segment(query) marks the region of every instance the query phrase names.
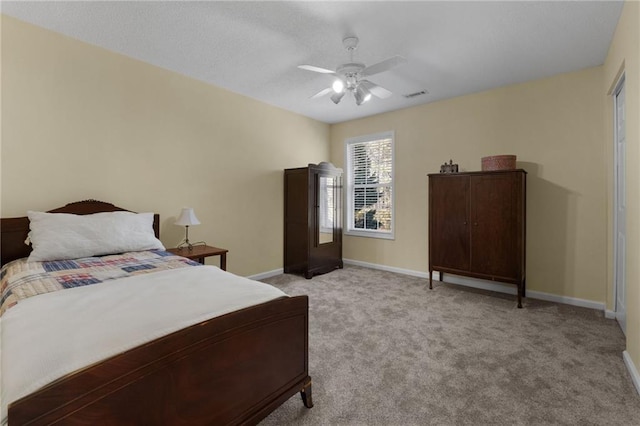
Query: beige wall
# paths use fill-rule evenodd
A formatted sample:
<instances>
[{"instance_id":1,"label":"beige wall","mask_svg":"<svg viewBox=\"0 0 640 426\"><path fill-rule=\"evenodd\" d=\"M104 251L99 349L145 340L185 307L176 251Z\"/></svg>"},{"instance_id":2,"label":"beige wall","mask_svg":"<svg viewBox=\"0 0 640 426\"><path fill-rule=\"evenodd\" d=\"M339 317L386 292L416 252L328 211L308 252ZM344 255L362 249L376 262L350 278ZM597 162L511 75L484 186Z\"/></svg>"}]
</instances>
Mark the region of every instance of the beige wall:
<instances>
[{"instance_id":1,"label":"beige wall","mask_svg":"<svg viewBox=\"0 0 640 426\"><path fill-rule=\"evenodd\" d=\"M480 170L481 157L499 154L515 154L518 158L518 166L528 171L527 226L527 289L599 302L606 301L606 243L607 239L606 168L603 159L603 141L602 66L577 72L433 103L332 126L331 131L331 157L334 164L343 165L345 138L395 129L396 225L396 241L346 236L344 244L344 258L357 260L424 272L428 272L427 174L438 172L441 164L452 158L465 171Z\"/></svg>"},{"instance_id":2,"label":"beige wall","mask_svg":"<svg viewBox=\"0 0 640 426\"><path fill-rule=\"evenodd\" d=\"M640 264L634 261L640 254L640 173L635 165L640 160L638 27L640 8L637 2L627 2L604 66L329 126L132 59L2 16L1 210L2 217L24 215L27 209L47 210L77 199L97 198L139 211L152 210L162 214L162 239L168 247L178 243L184 230L171 224L182 206L193 206L203 224L192 229L191 237L230 249L229 270L245 276L282 267L282 169L328 159L342 166L345 138L391 130L396 131L396 239L392 241L345 237L344 258L426 272L428 267L427 234L427 173L437 172L441 164L451 158L464 170L479 170L482 155L517 154L520 166L528 171L528 289L605 303L612 310L612 196L611 99L608 93L622 68L627 72L627 106L628 124L627 178L629 258L627 263L628 349L636 365L640 365Z\"/></svg>"},{"instance_id":3,"label":"beige wall","mask_svg":"<svg viewBox=\"0 0 640 426\"><path fill-rule=\"evenodd\" d=\"M626 262L627 350L635 365L636 370L640 370L640 261L640 186L640 119L640 3L636 1L626 2L604 65L604 75L602 89L605 107L604 111L606 156L609 176L608 188L613 189L613 104L612 91L622 72L625 72L626 118L626 189L627 211L626 232L627 251ZM608 285L607 292L609 309L614 309L613 266L613 195L610 191L608 202L609 219L608 224Z\"/></svg>"},{"instance_id":4,"label":"beige wall","mask_svg":"<svg viewBox=\"0 0 640 426\"><path fill-rule=\"evenodd\" d=\"M190 238L229 249L228 269L242 276L282 268L283 208L283 169L329 159L329 126L324 124L58 34L2 16L2 119L1 178L2 217L25 215L27 209L46 210L77 200L95 198L138 211L154 211L161 214L161 238L168 247L177 244L184 235L184 228L172 225L182 206L193 206L202 225L192 228Z\"/></svg>"}]
</instances>

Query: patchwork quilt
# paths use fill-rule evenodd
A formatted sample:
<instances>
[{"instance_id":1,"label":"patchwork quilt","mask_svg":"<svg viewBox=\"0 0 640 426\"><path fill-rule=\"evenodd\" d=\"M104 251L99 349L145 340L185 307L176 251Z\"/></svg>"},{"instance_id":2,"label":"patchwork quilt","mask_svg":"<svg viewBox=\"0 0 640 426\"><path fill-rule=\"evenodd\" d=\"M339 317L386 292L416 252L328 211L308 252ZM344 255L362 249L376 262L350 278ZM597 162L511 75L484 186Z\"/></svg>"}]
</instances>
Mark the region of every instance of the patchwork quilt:
<instances>
[{"instance_id":1,"label":"patchwork quilt","mask_svg":"<svg viewBox=\"0 0 640 426\"><path fill-rule=\"evenodd\" d=\"M37 262L27 262L26 258L16 260L5 265L0 272L0 315L23 299L41 294L76 287L101 283L109 280L158 271L193 266L200 266L200 263L160 250L132 252L122 254L69 260Z\"/></svg>"}]
</instances>

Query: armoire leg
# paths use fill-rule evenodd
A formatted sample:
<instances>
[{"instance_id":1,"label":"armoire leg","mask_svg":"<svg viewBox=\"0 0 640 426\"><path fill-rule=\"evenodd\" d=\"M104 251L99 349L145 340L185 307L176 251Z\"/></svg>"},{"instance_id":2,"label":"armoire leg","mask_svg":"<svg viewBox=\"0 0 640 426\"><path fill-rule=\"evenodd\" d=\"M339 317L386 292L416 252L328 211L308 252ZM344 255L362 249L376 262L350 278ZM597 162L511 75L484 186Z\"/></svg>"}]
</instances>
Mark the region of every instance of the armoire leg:
<instances>
[{"instance_id":1,"label":"armoire leg","mask_svg":"<svg viewBox=\"0 0 640 426\"><path fill-rule=\"evenodd\" d=\"M310 378L309 379L307 383L306 382L300 393L304 406L308 408L312 408L313 406L312 395L312 382Z\"/></svg>"}]
</instances>

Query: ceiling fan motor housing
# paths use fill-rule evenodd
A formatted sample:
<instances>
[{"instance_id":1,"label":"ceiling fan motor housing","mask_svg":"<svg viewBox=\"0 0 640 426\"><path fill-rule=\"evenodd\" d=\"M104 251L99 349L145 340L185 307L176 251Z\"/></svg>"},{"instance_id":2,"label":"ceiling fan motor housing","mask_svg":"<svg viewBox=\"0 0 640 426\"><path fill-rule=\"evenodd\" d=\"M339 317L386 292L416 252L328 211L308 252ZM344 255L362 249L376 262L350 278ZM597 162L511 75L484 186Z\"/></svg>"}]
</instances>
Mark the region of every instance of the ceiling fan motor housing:
<instances>
[{"instance_id":1,"label":"ceiling fan motor housing","mask_svg":"<svg viewBox=\"0 0 640 426\"><path fill-rule=\"evenodd\" d=\"M341 65L337 68L336 73L341 74L347 75L351 74L354 75L363 71L365 67L365 65L361 63L347 63Z\"/></svg>"},{"instance_id":2,"label":"ceiling fan motor housing","mask_svg":"<svg viewBox=\"0 0 640 426\"><path fill-rule=\"evenodd\" d=\"M337 74L345 76L346 84L345 84L347 89L352 90L356 87L361 77L362 72L366 66L361 63L348 63L339 66L336 71Z\"/></svg>"}]
</instances>

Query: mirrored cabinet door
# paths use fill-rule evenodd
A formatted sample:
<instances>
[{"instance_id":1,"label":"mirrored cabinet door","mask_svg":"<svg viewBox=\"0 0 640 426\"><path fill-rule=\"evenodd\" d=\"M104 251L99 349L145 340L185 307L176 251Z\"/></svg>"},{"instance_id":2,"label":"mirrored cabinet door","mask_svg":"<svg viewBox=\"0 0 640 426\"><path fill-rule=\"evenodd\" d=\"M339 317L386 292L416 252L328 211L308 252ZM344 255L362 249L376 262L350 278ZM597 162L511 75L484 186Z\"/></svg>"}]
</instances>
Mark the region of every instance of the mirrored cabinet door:
<instances>
[{"instance_id":1,"label":"mirrored cabinet door","mask_svg":"<svg viewBox=\"0 0 640 426\"><path fill-rule=\"evenodd\" d=\"M334 242L334 238L336 219L336 192L337 178L328 176L319 176L318 179L318 219L317 238L318 244L325 244Z\"/></svg>"}]
</instances>

